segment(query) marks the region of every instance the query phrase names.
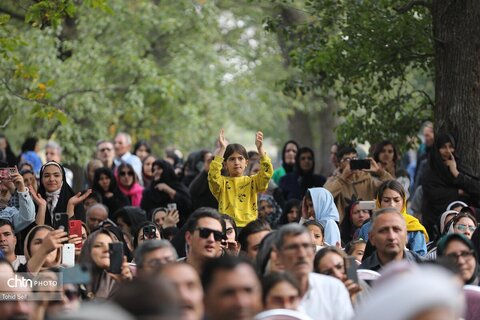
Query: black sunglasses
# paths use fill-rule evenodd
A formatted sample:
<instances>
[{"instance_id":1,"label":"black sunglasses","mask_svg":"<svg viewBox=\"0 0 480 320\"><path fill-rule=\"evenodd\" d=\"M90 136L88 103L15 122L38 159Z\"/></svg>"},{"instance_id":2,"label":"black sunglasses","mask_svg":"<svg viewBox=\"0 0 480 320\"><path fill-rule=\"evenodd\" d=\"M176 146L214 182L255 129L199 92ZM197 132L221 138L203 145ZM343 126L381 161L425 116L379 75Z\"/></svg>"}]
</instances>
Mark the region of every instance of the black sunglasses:
<instances>
[{"instance_id":1,"label":"black sunglasses","mask_svg":"<svg viewBox=\"0 0 480 320\"><path fill-rule=\"evenodd\" d=\"M198 228L194 229L199 231L199 236L204 239L207 239L213 232L214 240L217 241L217 242L225 239L223 232L207 228L203 228L199 227Z\"/></svg>"},{"instance_id":2,"label":"black sunglasses","mask_svg":"<svg viewBox=\"0 0 480 320\"><path fill-rule=\"evenodd\" d=\"M118 175L122 176L126 176L127 175L132 176L135 174L131 171L126 171L128 172L122 171L118 173L120 174Z\"/></svg>"}]
</instances>

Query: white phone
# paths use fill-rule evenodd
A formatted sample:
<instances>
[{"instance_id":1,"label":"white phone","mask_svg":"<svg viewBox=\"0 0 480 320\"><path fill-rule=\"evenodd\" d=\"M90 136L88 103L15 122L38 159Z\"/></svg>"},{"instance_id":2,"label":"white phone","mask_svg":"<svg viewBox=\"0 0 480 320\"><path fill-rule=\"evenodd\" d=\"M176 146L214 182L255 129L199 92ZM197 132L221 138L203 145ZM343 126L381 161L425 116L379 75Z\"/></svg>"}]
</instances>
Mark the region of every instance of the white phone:
<instances>
[{"instance_id":1,"label":"white phone","mask_svg":"<svg viewBox=\"0 0 480 320\"><path fill-rule=\"evenodd\" d=\"M358 208L364 210L374 210L376 207L375 201L359 201L358 204Z\"/></svg>"},{"instance_id":2,"label":"white phone","mask_svg":"<svg viewBox=\"0 0 480 320\"><path fill-rule=\"evenodd\" d=\"M63 245L62 256L62 265L65 267L71 267L75 266L75 245L70 243Z\"/></svg>"}]
</instances>

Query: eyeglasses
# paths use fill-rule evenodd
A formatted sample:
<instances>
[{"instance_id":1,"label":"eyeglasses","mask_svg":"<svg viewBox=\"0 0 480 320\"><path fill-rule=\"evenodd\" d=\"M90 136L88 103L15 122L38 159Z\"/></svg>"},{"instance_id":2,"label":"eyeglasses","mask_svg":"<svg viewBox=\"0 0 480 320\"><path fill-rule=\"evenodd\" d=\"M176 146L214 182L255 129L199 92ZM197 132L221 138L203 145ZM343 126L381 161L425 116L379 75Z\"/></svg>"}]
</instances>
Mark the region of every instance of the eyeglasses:
<instances>
[{"instance_id":1,"label":"eyeglasses","mask_svg":"<svg viewBox=\"0 0 480 320\"><path fill-rule=\"evenodd\" d=\"M450 258L451 258L457 262L458 262L459 258L461 257L465 259L469 259L469 258L473 257L474 252L472 251L474 250L469 250L471 251L462 251L458 253L452 253L445 255Z\"/></svg>"},{"instance_id":2,"label":"eyeglasses","mask_svg":"<svg viewBox=\"0 0 480 320\"><path fill-rule=\"evenodd\" d=\"M469 226L462 224L458 224L453 227L457 229L460 231L466 231L468 229L469 231L473 233L476 229L476 227L474 226Z\"/></svg>"},{"instance_id":3,"label":"eyeglasses","mask_svg":"<svg viewBox=\"0 0 480 320\"><path fill-rule=\"evenodd\" d=\"M132 176L135 174L131 171L126 171L128 172L123 171L121 172L119 172L119 176L124 176L129 175L127 176Z\"/></svg>"},{"instance_id":4,"label":"eyeglasses","mask_svg":"<svg viewBox=\"0 0 480 320\"><path fill-rule=\"evenodd\" d=\"M345 271L344 264L341 262L335 265L331 268L324 270L320 271L320 273L326 275L330 276L333 275L335 270L341 271Z\"/></svg>"},{"instance_id":5,"label":"eyeglasses","mask_svg":"<svg viewBox=\"0 0 480 320\"><path fill-rule=\"evenodd\" d=\"M299 244L293 244L285 246L283 248L284 251L288 251L292 252L294 251L298 251L303 248L304 250L309 251L315 252L316 248L316 245L311 243L303 243Z\"/></svg>"},{"instance_id":6,"label":"eyeglasses","mask_svg":"<svg viewBox=\"0 0 480 320\"><path fill-rule=\"evenodd\" d=\"M199 236L204 239L205 239L209 238L210 234L212 234L213 232L214 240L218 242L225 239L223 232L207 228L203 228L199 227L199 228L194 229L199 231Z\"/></svg>"},{"instance_id":7,"label":"eyeglasses","mask_svg":"<svg viewBox=\"0 0 480 320\"><path fill-rule=\"evenodd\" d=\"M111 151L113 150L110 148L103 148L99 150L100 152Z\"/></svg>"}]
</instances>

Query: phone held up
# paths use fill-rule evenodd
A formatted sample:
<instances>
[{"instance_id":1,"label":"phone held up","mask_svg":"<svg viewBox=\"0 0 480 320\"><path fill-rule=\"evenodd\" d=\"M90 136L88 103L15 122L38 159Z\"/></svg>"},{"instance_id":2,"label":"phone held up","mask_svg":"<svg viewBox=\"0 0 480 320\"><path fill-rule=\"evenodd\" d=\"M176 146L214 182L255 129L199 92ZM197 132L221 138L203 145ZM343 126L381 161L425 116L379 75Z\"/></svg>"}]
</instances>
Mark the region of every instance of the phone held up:
<instances>
[{"instance_id":1,"label":"phone held up","mask_svg":"<svg viewBox=\"0 0 480 320\"><path fill-rule=\"evenodd\" d=\"M177 210L177 204L175 203L168 203L167 205L167 209L170 211L174 211Z\"/></svg>"},{"instance_id":2,"label":"phone held up","mask_svg":"<svg viewBox=\"0 0 480 320\"><path fill-rule=\"evenodd\" d=\"M18 173L18 171L16 167L8 167L6 168L0 168L0 180L11 180L11 176L17 173Z\"/></svg>"},{"instance_id":3,"label":"phone held up","mask_svg":"<svg viewBox=\"0 0 480 320\"><path fill-rule=\"evenodd\" d=\"M156 239L156 227L154 226L148 225L150 226L144 226L143 229L143 234L144 240Z\"/></svg>"},{"instance_id":4,"label":"phone held up","mask_svg":"<svg viewBox=\"0 0 480 320\"><path fill-rule=\"evenodd\" d=\"M109 243L109 247L110 265L107 271L114 274L120 274L122 266L124 253L123 252L123 243L119 242L115 242L113 243Z\"/></svg>"},{"instance_id":5,"label":"phone held up","mask_svg":"<svg viewBox=\"0 0 480 320\"><path fill-rule=\"evenodd\" d=\"M355 170L370 169L371 167L371 165L370 160L366 159L358 159L356 160L351 160L350 163L350 168L351 170Z\"/></svg>"},{"instance_id":6,"label":"phone held up","mask_svg":"<svg viewBox=\"0 0 480 320\"><path fill-rule=\"evenodd\" d=\"M344 260L345 272L347 276L347 278L358 284L357 268L357 264L354 256L348 256L344 258Z\"/></svg>"},{"instance_id":7,"label":"phone held up","mask_svg":"<svg viewBox=\"0 0 480 320\"><path fill-rule=\"evenodd\" d=\"M374 210L376 207L375 201L359 201L357 206L358 206L359 209L364 210Z\"/></svg>"}]
</instances>

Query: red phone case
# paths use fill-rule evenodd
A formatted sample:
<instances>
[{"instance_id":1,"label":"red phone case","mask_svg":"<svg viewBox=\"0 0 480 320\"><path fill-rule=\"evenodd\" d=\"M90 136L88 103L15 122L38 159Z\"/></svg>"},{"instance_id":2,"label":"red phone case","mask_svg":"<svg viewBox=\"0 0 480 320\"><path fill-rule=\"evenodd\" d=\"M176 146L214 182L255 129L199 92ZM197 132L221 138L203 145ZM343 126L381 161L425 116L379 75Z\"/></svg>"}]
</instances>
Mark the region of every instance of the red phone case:
<instances>
[{"instance_id":1,"label":"red phone case","mask_svg":"<svg viewBox=\"0 0 480 320\"><path fill-rule=\"evenodd\" d=\"M82 238L82 225L80 220L69 220L69 229L70 235L72 235L74 234L81 238ZM80 243L75 245L76 248L80 248L82 247L82 243Z\"/></svg>"}]
</instances>

